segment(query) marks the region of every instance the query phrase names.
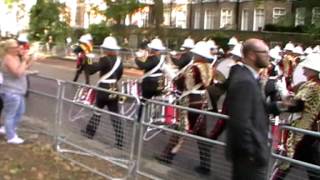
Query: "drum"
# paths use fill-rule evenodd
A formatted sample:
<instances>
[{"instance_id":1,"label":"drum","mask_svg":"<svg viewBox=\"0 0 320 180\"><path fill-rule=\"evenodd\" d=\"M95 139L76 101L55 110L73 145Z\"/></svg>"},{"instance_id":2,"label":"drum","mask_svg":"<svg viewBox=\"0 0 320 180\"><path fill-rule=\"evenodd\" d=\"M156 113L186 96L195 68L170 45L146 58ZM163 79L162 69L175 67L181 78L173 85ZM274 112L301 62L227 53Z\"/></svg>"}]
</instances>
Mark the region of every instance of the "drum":
<instances>
[{"instance_id":1,"label":"drum","mask_svg":"<svg viewBox=\"0 0 320 180\"><path fill-rule=\"evenodd\" d=\"M96 93L94 89L87 87L79 87L74 97L73 101L84 104L89 105L93 105L95 101Z\"/></svg>"},{"instance_id":2,"label":"drum","mask_svg":"<svg viewBox=\"0 0 320 180\"><path fill-rule=\"evenodd\" d=\"M168 126L172 125L176 123L176 110L175 108L171 106L167 106L152 104L153 107L151 109L151 123L153 124L164 125ZM164 96L154 97L153 100L160 101L171 104L172 103L174 99L173 95L162 95Z\"/></svg>"},{"instance_id":3,"label":"drum","mask_svg":"<svg viewBox=\"0 0 320 180\"><path fill-rule=\"evenodd\" d=\"M128 94L134 96L141 96L141 92L139 84L137 80L128 79L121 81L121 92L125 94Z\"/></svg>"},{"instance_id":4,"label":"drum","mask_svg":"<svg viewBox=\"0 0 320 180\"><path fill-rule=\"evenodd\" d=\"M151 104L151 108L150 115L151 116L150 120L145 123L156 125L159 127L171 127L176 123L177 117L177 109L171 106L166 106L155 104ZM147 128L144 134L143 138L146 142L150 140L159 134L162 130L156 127L147 127ZM153 100L165 102L170 104L173 103L173 95L162 95L164 96L153 97Z\"/></svg>"},{"instance_id":5,"label":"drum","mask_svg":"<svg viewBox=\"0 0 320 180\"><path fill-rule=\"evenodd\" d=\"M285 147L288 136L288 131L284 129L281 129L280 125L281 127L279 116L276 116L273 118L274 122L273 121L271 131L272 135L272 147L274 151L279 152L283 152L285 151Z\"/></svg>"}]
</instances>

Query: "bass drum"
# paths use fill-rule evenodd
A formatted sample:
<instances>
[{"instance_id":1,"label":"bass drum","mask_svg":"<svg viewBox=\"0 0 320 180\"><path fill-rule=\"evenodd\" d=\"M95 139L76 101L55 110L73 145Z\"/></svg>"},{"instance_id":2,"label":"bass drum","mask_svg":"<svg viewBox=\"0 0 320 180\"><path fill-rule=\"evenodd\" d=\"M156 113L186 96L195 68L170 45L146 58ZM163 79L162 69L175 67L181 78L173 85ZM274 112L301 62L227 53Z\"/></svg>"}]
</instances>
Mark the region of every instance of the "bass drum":
<instances>
[{"instance_id":1,"label":"bass drum","mask_svg":"<svg viewBox=\"0 0 320 180\"><path fill-rule=\"evenodd\" d=\"M306 82L307 80L306 76L303 73L303 65L302 67L301 63L297 65L293 72L293 86L295 86L303 82Z\"/></svg>"}]
</instances>

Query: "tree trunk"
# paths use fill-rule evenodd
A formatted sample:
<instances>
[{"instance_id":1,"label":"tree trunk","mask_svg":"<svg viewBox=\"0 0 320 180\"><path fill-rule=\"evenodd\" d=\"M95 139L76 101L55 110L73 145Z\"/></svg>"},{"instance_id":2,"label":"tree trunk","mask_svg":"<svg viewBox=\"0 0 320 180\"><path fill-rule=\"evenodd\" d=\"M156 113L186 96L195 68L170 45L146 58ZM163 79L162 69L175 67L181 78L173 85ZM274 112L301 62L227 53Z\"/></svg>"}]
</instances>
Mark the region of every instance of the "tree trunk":
<instances>
[{"instance_id":1,"label":"tree trunk","mask_svg":"<svg viewBox=\"0 0 320 180\"><path fill-rule=\"evenodd\" d=\"M161 24L162 24L164 20L163 13L163 1L161 0L154 0L154 10L155 26L157 28L159 28Z\"/></svg>"}]
</instances>

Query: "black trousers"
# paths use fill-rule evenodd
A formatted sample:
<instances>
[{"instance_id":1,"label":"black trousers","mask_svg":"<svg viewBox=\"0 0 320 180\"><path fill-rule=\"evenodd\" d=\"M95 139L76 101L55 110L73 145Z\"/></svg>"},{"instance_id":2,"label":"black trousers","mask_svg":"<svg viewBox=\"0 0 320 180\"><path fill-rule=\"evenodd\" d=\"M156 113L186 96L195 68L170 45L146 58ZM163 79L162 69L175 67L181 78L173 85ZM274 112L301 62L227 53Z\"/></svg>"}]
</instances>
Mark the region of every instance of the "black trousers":
<instances>
[{"instance_id":1,"label":"black trousers","mask_svg":"<svg viewBox=\"0 0 320 180\"><path fill-rule=\"evenodd\" d=\"M267 178L267 172L268 166L257 166L256 163L248 158L243 157L239 157L239 158L232 160L233 166L232 180L266 180Z\"/></svg>"},{"instance_id":2,"label":"black trousers","mask_svg":"<svg viewBox=\"0 0 320 180\"><path fill-rule=\"evenodd\" d=\"M201 118L198 113L190 112L188 112L188 121L190 130L192 130L192 133L201 137L207 137L206 129L207 127L205 118L199 123L198 118ZM211 145L208 143L204 141L198 140L197 142L199 151L200 163L200 167L204 169L210 170L211 166ZM175 154L172 153L173 148L175 148L179 142L181 137L182 136L176 135L178 134L173 134L170 138L168 143L165 148L162 152L161 157L170 161L171 161L175 155ZM189 103L190 103L189 107L197 109L201 109L202 107L202 99L201 95L189 95ZM174 128L178 130L178 127Z\"/></svg>"},{"instance_id":3,"label":"black trousers","mask_svg":"<svg viewBox=\"0 0 320 180\"><path fill-rule=\"evenodd\" d=\"M101 109L103 109L106 105L108 108L108 110L112 112L117 113L119 112L118 103L118 97L112 98L110 98L110 94L105 92L99 91L97 91L96 100L96 106ZM116 145L119 146L123 146L123 136L124 138L122 124L121 120L114 116L111 116L111 122L115 133L115 137ZM101 116L100 113L94 113L92 117L90 119L86 127L86 133L89 138L93 138L99 125Z\"/></svg>"}]
</instances>

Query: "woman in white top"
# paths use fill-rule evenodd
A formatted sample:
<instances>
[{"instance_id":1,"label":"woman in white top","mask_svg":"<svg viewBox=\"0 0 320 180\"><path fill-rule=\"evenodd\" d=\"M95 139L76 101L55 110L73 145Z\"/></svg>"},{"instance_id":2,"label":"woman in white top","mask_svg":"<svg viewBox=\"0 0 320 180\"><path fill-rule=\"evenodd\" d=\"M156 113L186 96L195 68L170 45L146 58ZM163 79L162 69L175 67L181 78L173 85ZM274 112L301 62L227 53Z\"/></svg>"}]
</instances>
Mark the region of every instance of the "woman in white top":
<instances>
[{"instance_id":1,"label":"woman in white top","mask_svg":"<svg viewBox=\"0 0 320 180\"><path fill-rule=\"evenodd\" d=\"M5 130L6 134L7 142L11 144L20 144L24 142L24 139L19 138L15 130L23 115L25 111L25 94L27 90L27 86L26 73L31 64L31 60L28 55L26 50L20 48L17 41L13 39L10 39L5 41L0 44L0 56L2 60L1 65L1 70L3 77L3 82L0 87L0 95L3 100L4 105L3 114L4 112Z\"/></svg>"}]
</instances>

